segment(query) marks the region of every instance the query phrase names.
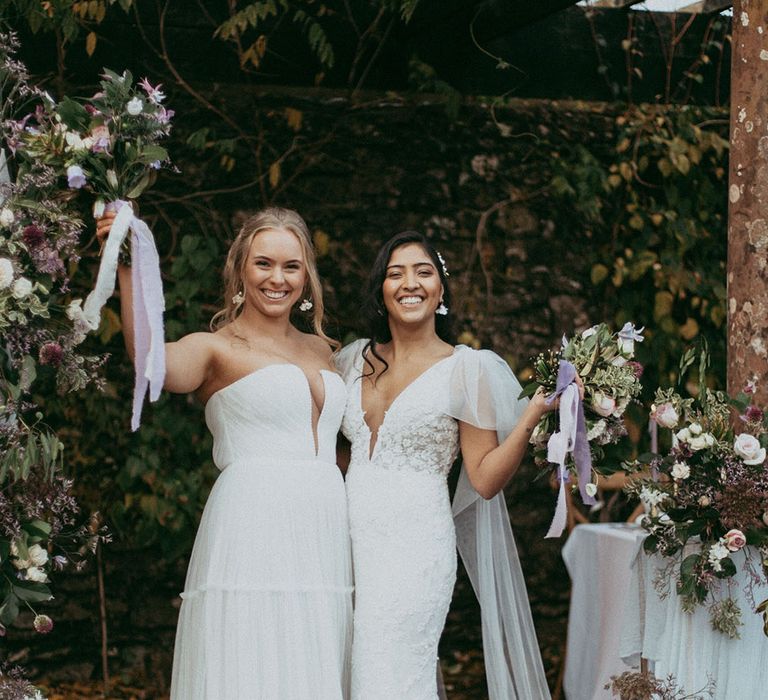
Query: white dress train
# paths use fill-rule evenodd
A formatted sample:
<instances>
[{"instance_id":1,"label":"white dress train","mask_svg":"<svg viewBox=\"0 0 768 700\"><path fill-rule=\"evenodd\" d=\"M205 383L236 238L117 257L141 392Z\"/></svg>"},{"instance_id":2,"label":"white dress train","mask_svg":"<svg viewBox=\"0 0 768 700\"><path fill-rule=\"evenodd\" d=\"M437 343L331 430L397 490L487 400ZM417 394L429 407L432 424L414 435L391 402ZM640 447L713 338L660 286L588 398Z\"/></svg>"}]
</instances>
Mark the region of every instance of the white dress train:
<instances>
[{"instance_id":1,"label":"white dress train","mask_svg":"<svg viewBox=\"0 0 768 700\"><path fill-rule=\"evenodd\" d=\"M456 576L457 522L461 550L483 609L483 633L490 697L494 700L543 700L549 697L527 599L502 496L480 504L464 473L457 496L462 503L454 521L446 477L459 452L458 419L499 432L500 440L512 428L525 404L516 400L520 389L507 365L496 354L458 346L452 355L431 366L400 393L386 412L371 453L371 435L362 407L360 378L364 370L363 339L338 352L336 362L347 384L348 396L342 429L351 444L351 459L346 478L355 581L355 607L352 658L352 700L437 700L437 649L451 599ZM493 511L485 510L484 503L492 504Z\"/></svg>"},{"instance_id":2,"label":"white dress train","mask_svg":"<svg viewBox=\"0 0 768 700\"><path fill-rule=\"evenodd\" d=\"M206 421L214 437L214 461L221 471L205 506L190 562L176 636L171 695L172 700L340 700L348 697L352 615L352 578L346 503L343 480L335 459L336 438L346 399L344 384L337 373L322 371L326 395L317 426L317 451L312 428L312 399L307 378L296 364L273 364L256 371L213 394L205 408Z\"/></svg>"}]
</instances>

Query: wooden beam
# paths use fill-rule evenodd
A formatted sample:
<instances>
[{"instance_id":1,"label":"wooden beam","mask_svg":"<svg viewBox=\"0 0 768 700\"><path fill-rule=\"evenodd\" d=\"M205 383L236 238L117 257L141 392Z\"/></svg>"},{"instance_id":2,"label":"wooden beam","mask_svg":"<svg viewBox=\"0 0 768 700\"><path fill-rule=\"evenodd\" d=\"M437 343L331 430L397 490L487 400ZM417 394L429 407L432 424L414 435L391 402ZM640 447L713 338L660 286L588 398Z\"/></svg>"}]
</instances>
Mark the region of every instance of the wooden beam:
<instances>
[{"instance_id":1,"label":"wooden beam","mask_svg":"<svg viewBox=\"0 0 768 700\"><path fill-rule=\"evenodd\" d=\"M710 14L722 11L732 6L733 4L732 0L698 0L698 1L677 9L677 13L702 14Z\"/></svg>"},{"instance_id":2,"label":"wooden beam","mask_svg":"<svg viewBox=\"0 0 768 700\"><path fill-rule=\"evenodd\" d=\"M750 381L757 381L756 405L768 407L768 139L765 135L768 128L768 0L735 0L732 43L729 178L728 257L727 274L728 326L728 390L732 395L739 392Z\"/></svg>"},{"instance_id":3,"label":"wooden beam","mask_svg":"<svg viewBox=\"0 0 768 700\"><path fill-rule=\"evenodd\" d=\"M589 3L588 7L595 8L617 8L628 7L633 5L640 4L644 0L594 0Z\"/></svg>"}]
</instances>

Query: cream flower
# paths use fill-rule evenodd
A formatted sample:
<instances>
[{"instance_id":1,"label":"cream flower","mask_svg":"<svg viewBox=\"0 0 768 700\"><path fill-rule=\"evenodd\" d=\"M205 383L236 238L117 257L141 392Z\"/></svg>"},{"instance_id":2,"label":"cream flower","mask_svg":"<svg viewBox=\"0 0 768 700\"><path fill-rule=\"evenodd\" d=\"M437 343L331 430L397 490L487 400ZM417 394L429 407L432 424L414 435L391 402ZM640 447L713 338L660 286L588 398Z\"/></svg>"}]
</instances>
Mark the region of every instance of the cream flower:
<instances>
[{"instance_id":1,"label":"cream flower","mask_svg":"<svg viewBox=\"0 0 768 700\"><path fill-rule=\"evenodd\" d=\"M761 446L759 441L753 436L746 433L742 433L735 438L734 445L734 452L743 460L746 465L758 465L763 463L766 458L766 449Z\"/></svg>"}]
</instances>

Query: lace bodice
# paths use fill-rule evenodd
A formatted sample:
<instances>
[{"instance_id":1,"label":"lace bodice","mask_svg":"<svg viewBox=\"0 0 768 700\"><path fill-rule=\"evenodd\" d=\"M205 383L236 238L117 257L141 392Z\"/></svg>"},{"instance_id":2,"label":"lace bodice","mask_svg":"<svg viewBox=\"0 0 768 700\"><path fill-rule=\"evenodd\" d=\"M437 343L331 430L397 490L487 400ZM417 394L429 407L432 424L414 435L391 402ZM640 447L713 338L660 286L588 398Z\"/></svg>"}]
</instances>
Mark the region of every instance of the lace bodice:
<instances>
[{"instance_id":1,"label":"lace bodice","mask_svg":"<svg viewBox=\"0 0 768 700\"><path fill-rule=\"evenodd\" d=\"M338 374L329 370L321 370L325 389L325 396L317 427L317 455L312 425L312 398L307 378L301 368L294 364L280 363L265 366L243 377L213 394L206 405L205 411L206 421L214 439L213 458L218 468L222 470L233 462L251 459L278 457L282 459L319 459L336 464L336 438L346 399L344 384Z\"/></svg>"},{"instance_id":2,"label":"lace bodice","mask_svg":"<svg viewBox=\"0 0 768 700\"><path fill-rule=\"evenodd\" d=\"M371 434L365 419L361 398L362 384L362 356L346 379L348 388L347 406L342 424L342 431L352 445L352 462L369 460L380 468L425 472L446 475L457 456L459 447L457 421L442 411L451 366L456 354L431 366L397 396L387 411L379 429L373 452L370 453Z\"/></svg>"}]
</instances>

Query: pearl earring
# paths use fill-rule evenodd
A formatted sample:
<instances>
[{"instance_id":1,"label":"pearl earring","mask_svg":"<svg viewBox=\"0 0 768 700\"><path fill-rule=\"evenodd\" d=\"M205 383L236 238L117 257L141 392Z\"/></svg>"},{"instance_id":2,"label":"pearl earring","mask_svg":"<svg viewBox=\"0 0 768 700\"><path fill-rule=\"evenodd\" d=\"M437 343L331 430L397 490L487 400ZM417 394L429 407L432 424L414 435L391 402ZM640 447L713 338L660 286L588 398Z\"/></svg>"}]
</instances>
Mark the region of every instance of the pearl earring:
<instances>
[{"instance_id":1,"label":"pearl earring","mask_svg":"<svg viewBox=\"0 0 768 700\"><path fill-rule=\"evenodd\" d=\"M245 298L243 293L244 292L240 291L232 297L231 301L234 306L238 306L242 304L243 303Z\"/></svg>"},{"instance_id":2,"label":"pearl earring","mask_svg":"<svg viewBox=\"0 0 768 700\"><path fill-rule=\"evenodd\" d=\"M444 316L448 314L448 309L441 300L440 304L437 308L435 312L436 314Z\"/></svg>"},{"instance_id":3,"label":"pearl earring","mask_svg":"<svg viewBox=\"0 0 768 700\"><path fill-rule=\"evenodd\" d=\"M313 304L311 300L304 298L299 307L300 311L304 312L308 312L309 311L313 308Z\"/></svg>"}]
</instances>

